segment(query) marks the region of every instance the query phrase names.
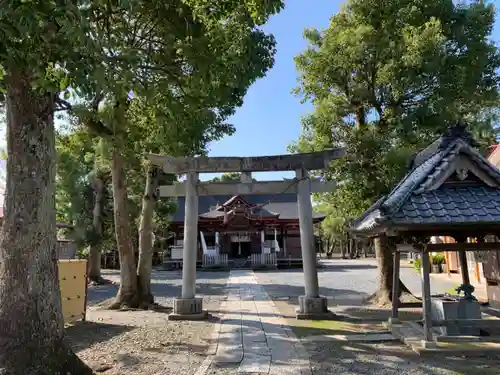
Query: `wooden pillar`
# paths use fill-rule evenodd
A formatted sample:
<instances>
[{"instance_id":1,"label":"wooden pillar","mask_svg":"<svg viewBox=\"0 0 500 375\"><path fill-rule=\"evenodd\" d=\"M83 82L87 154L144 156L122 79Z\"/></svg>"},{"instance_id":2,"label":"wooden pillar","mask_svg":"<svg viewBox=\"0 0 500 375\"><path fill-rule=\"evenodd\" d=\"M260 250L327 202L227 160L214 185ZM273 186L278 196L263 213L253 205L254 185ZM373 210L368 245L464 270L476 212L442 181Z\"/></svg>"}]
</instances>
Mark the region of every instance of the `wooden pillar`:
<instances>
[{"instance_id":1,"label":"wooden pillar","mask_svg":"<svg viewBox=\"0 0 500 375\"><path fill-rule=\"evenodd\" d=\"M470 284L470 280L468 266L466 252L465 250L460 250L458 253L462 279L462 284L466 285Z\"/></svg>"},{"instance_id":2,"label":"wooden pillar","mask_svg":"<svg viewBox=\"0 0 500 375\"><path fill-rule=\"evenodd\" d=\"M392 319L397 319L399 315L399 307L400 303L399 294L400 262L400 251L395 250L393 257L393 277L392 300L392 313L391 315Z\"/></svg>"},{"instance_id":3,"label":"wooden pillar","mask_svg":"<svg viewBox=\"0 0 500 375\"><path fill-rule=\"evenodd\" d=\"M422 288L423 299L424 331L424 342L433 342L432 326L431 305L430 277L430 269L429 254L426 249L424 249L421 256L421 260Z\"/></svg>"},{"instance_id":4,"label":"wooden pillar","mask_svg":"<svg viewBox=\"0 0 500 375\"><path fill-rule=\"evenodd\" d=\"M481 281L480 266L477 258L474 254L474 264L475 268L474 270L477 283L481 283ZM484 239L481 237L477 237L474 242L479 244L484 242Z\"/></svg>"},{"instance_id":5,"label":"wooden pillar","mask_svg":"<svg viewBox=\"0 0 500 375\"><path fill-rule=\"evenodd\" d=\"M217 232L219 231L215 232L215 241L216 253L219 254L220 254L220 241L219 232Z\"/></svg>"},{"instance_id":6,"label":"wooden pillar","mask_svg":"<svg viewBox=\"0 0 500 375\"><path fill-rule=\"evenodd\" d=\"M284 229L283 246L283 252L285 258L287 255L287 239L288 233L286 228Z\"/></svg>"}]
</instances>

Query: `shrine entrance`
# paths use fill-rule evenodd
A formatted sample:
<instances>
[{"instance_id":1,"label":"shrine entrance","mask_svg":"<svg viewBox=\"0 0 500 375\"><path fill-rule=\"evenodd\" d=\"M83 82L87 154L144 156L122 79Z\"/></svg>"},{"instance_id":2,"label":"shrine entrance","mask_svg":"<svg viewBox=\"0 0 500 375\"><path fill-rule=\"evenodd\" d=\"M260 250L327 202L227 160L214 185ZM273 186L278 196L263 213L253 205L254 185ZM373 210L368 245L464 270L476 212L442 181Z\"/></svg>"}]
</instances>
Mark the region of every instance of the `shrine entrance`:
<instances>
[{"instance_id":1,"label":"shrine entrance","mask_svg":"<svg viewBox=\"0 0 500 375\"><path fill-rule=\"evenodd\" d=\"M232 242L231 244L231 248L229 256L230 259L245 259L251 256L251 243L249 242Z\"/></svg>"},{"instance_id":2,"label":"shrine entrance","mask_svg":"<svg viewBox=\"0 0 500 375\"><path fill-rule=\"evenodd\" d=\"M183 183L159 187L159 197L185 197L185 205L183 251L182 282L181 297L174 300L173 313L168 316L171 320L192 320L205 318L207 314L202 307L202 298L196 298L196 267L198 246L199 203L198 195L229 195L235 197L248 194L281 194L285 192L296 193L300 232L300 244L302 256L305 286L305 295L300 297L297 318L304 319L328 319L335 316L327 309L327 299L319 296L319 291L311 196L311 192L331 192L335 187L335 183L322 181L318 179L310 179L309 170L320 170L326 168L332 160L343 157L345 153L344 149L334 149L318 152L297 154L251 157L174 157L149 154L149 159L153 164L163 167L164 173L186 175L186 181ZM203 184L199 180L199 173L225 173L228 172L241 172L241 183L208 182ZM272 171L295 171L296 176L293 180L256 182L252 178L252 172L270 172ZM221 213L216 209L206 215L207 221ZM225 224L231 220L231 214L222 208ZM274 218L264 213L257 217L271 222ZM265 249L265 234L260 242L261 248ZM233 218L238 219L238 210L235 206Z\"/></svg>"}]
</instances>

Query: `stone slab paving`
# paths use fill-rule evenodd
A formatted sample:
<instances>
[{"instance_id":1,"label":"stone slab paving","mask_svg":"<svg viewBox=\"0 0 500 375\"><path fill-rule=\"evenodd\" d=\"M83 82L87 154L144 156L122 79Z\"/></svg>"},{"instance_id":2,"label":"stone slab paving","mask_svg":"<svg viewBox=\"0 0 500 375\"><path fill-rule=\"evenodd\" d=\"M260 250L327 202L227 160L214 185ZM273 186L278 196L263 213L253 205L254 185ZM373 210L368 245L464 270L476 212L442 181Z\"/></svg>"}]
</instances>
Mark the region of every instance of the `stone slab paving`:
<instances>
[{"instance_id":1,"label":"stone slab paving","mask_svg":"<svg viewBox=\"0 0 500 375\"><path fill-rule=\"evenodd\" d=\"M223 368L229 365L236 365L236 373L255 374L284 375L311 375L309 355L283 319L271 299L259 284L253 271L241 270L231 272L227 286L227 300L221 305L222 317L216 353L212 359L212 366Z\"/></svg>"},{"instance_id":2,"label":"stone slab paving","mask_svg":"<svg viewBox=\"0 0 500 375\"><path fill-rule=\"evenodd\" d=\"M321 335L307 336L301 340L314 342L325 341L330 341L334 340L338 341L355 342L377 342L400 341L390 333L366 333L362 334L342 335Z\"/></svg>"}]
</instances>

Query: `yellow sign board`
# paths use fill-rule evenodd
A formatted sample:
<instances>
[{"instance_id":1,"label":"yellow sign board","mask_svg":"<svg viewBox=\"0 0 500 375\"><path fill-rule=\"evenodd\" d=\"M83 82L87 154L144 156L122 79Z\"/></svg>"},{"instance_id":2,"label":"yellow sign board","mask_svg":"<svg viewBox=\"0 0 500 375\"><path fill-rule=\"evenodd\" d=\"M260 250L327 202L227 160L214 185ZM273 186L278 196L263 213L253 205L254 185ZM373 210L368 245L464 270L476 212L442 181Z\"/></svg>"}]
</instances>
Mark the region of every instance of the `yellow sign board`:
<instances>
[{"instance_id":1,"label":"yellow sign board","mask_svg":"<svg viewBox=\"0 0 500 375\"><path fill-rule=\"evenodd\" d=\"M62 309L65 323L72 323L79 320L85 320L86 308L87 280L87 260L75 260L71 259L65 260L58 260L59 270L59 277L62 305Z\"/></svg>"}]
</instances>

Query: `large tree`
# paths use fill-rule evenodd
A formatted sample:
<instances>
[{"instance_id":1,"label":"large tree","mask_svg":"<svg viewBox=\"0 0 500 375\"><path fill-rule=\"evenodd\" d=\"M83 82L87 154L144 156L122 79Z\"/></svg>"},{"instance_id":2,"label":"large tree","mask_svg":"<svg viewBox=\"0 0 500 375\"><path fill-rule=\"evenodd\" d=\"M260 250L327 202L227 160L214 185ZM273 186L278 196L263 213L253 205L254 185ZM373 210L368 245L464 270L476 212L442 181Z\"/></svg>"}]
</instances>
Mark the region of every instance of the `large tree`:
<instances>
[{"instance_id":1,"label":"large tree","mask_svg":"<svg viewBox=\"0 0 500 375\"><path fill-rule=\"evenodd\" d=\"M57 166L56 183L56 207L58 220L72 224L73 228L66 235L75 241L80 250L84 249L88 256L88 278L95 283L103 283L100 271L101 253L106 240L109 240L109 229L113 223L108 213L109 209L109 188L110 177L108 152L102 139L91 135L75 118L74 122L56 135Z\"/></svg>"},{"instance_id":2,"label":"large tree","mask_svg":"<svg viewBox=\"0 0 500 375\"><path fill-rule=\"evenodd\" d=\"M7 110L7 167L4 223L0 237L0 369L3 374L92 374L92 370L83 363L69 348L64 341L64 329L57 266L55 192L55 147L54 114L56 107L56 99L67 83L56 71L71 61L75 79L82 76L75 73L87 63L79 55L82 50L92 51L92 39L88 37L85 17L75 3L46 1L12 1L2 4L0 17L0 97Z\"/></svg>"},{"instance_id":3,"label":"large tree","mask_svg":"<svg viewBox=\"0 0 500 375\"><path fill-rule=\"evenodd\" d=\"M64 342L64 330L56 259L55 156L54 112L59 108L74 109L65 99L73 92L93 110L81 114L92 129L112 136L112 177L114 181L115 219L118 246L122 256L122 281L119 300L131 301L137 293L134 260L129 232L124 181L124 164L120 147L126 135L127 94L131 88L141 96L153 98L160 92L165 92L166 104L189 98L203 109L213 108L215 116L231 114L234 106L240 104L247 87L255 79L263 75L272 63L273 40L255 27L281 8L282 1L151 1L96 2L82 1L63 2L35 1L3 1L0 16L0 78L1 98L7 107L7 174L4 221L0 241L0 366L3 374L91 374L92 370L82 363ZM103 100L112 106L107 121L100 121L95 113Z\"/></svg>"},{"instance_id":4,"label":"large tree","mask_svg":"<svg viewBox=\"0 0 500 375\"><path fill-rule=\"evenodd\" d=\"M186 124L178 121L179 113L189 113L188 139L184 138L178 142L188 141L191 150L200 149L208 141L233 131L233 127L225 121L241 103L248 87L272 66L275 40L257 27L283 6L282 1L276 0L263 3L250 0L244 2L230 1L175 1L171 3L134 1L123 3L97 4L89 9L90 21L95 50L103 52L97 59L94 49L88 57L94 68L85 70L90 80L84 83L75 81L74 90L82 101L76 106L58 97L58 102L78 116L95 134L105 139L110 150L114 217L117 247L120 255L120 285L114 307L142 305L135 267L134 245L132 241L126 170L128 166L127 143L131 124L134 120L130 110L134 101L144 102L155 110L154 117L170 124L177 131ZM70 73L68 82L73 83L73 77Z\"/></svg>"},{"instance_id":5,"label":"large tree","mask_svg":"<svg viewBox=\"0 0 500 375\"><path fill-rule=\"evenodd\" d=\"M304 151L323 149L327 147L346 147L347 157L333 163L324 176L342 182L333 193L320 196L319 200L329 204L335 217L356 217L390 189L406 172L410 156L458 119L468 119L472 129L485 143L492 139L492 126L498 101L498 81L497 70L500 66L499 54L490 37L494 21L494 7L482 1L470 1L465 4L457 4L451 0L440 1L428 0L350 0L331 20L326 30L307 30L305 36L309 43L309 48L295 59L300 75L300 86L297 92L314 104L314 111L304 119L302 136L292 148ZM372 300L382 304L390 302L392 281L391 244L386 238L377 238L375 244L380 274L380 290Z\"/></svg>"}]
</instances>

